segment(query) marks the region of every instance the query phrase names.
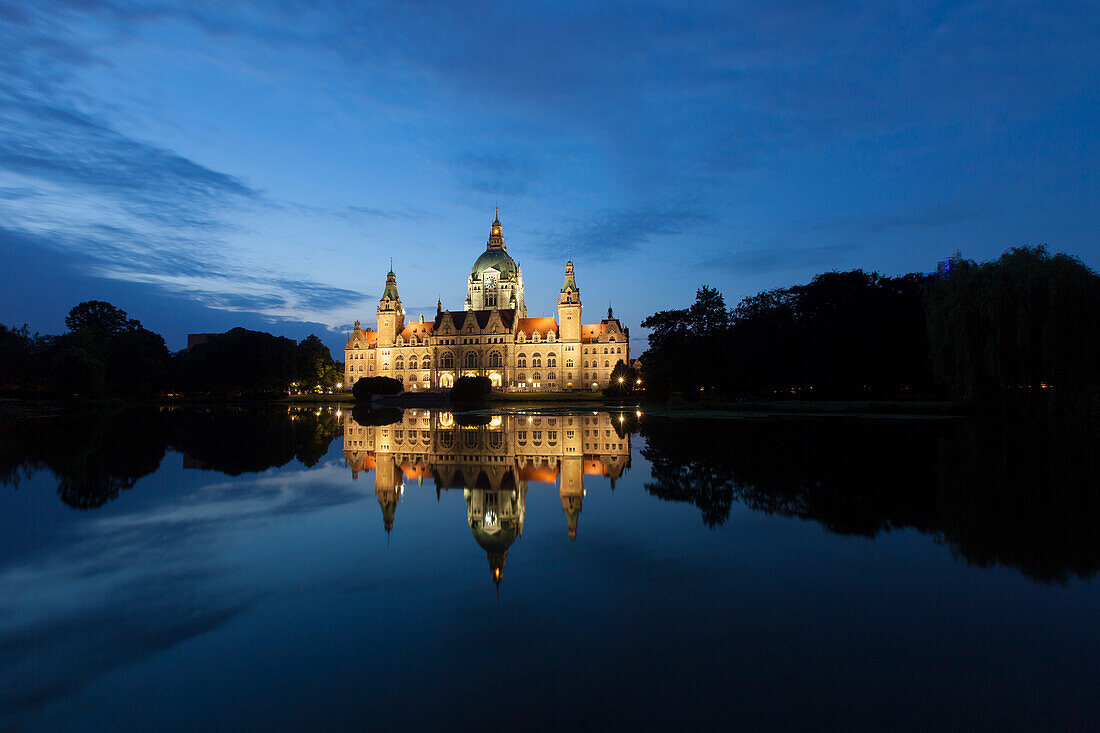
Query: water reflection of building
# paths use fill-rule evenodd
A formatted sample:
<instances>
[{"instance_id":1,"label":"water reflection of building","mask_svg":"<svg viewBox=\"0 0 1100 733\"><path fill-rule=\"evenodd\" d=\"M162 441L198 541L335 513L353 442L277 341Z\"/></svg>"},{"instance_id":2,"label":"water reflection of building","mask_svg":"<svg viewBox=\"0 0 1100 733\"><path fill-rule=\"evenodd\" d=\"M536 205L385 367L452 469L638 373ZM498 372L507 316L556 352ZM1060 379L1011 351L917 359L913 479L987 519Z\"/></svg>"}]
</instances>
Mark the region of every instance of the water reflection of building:
<instances>
[{"instance_id":1,"label":"water reflection of building","mask_svg":"<svg viewBox=\"0 0 1100 733\"><path fill-rule=\"evenodd\" d=\"M361 471L374 470L376 491L387 533L393 528L396 510L406 481L432 479L438 492L462 489L467 509L467 522L477 543L486 551L493 580L499 585L508 549L523 533L529 482L557 484L570 540L575 540L585 492L585 475L607 476L613 483L630 464L630 435L615 428L622 420L605 412L560 416L508 414L472 419L479 424L460 424L450 412L407 409L399 422L380 426L361 425L348 414L344 419L344 456L355 480Z\"/></svg>"}]
</instances>

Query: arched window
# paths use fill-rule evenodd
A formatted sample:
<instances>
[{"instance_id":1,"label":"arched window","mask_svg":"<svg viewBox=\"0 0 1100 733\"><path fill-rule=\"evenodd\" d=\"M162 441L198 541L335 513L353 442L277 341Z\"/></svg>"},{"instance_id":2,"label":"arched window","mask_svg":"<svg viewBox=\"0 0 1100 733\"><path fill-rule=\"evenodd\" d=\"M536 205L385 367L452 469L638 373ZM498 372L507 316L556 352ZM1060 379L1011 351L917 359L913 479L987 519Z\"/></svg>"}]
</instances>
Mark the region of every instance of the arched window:
<instances>
[{"instance_id":1,"label":"arched window","mask_svg":"<svg viewBox=\"0 0 1100 733\"><path fill-rule=\"evenodd\" d=\"M605 347L603 352L605 355L609 353L608 350L609 349Z\"/></svg>"},{"instance_id":2,"label":"arched window","mask_svg":"<svg viewBox=\"0 0 1100 733\"><path fill-rule=\"evenodd\" d=\"M621 346L616 348L616 353L619 354L623 353L622 352Z\"/></svg>"},{"instance_id":3,"label":"arched window","mask_svg":"<svg viewBox=\"0 0 1100 733\"><path fill-rule=\"evenodd\" d=\"M522 372L518 374L517 379L518 382L522 383L526 382L526 375Z\"/></svg>"},{"instance_id":4,"label":"arched window","mask_svg":"<svg viewBox=\"0 0 1100 733\"><path fill-rule=\"evenodd\" d=\"M403 376L399 374L396 378L399 383L403 383Z\"/></svg>"},{"instance_id":5,"label":"arched window","mask_svg":"<svg viewBox=\"0 0 1100 733\"><path fill-rule=\"evenodd\" d=\"M465 356L464 362L465 368L476 368L477 366L478 357L477 353L472 351L468 351Z\"/></svg>"},{"instance_id":6,"label":"arched window","mask_svg":"<svg viewBox=\"0 0 1100 733\"><path fill-rule=\"evenodd\" d=\"M440 378L439 382L441 388L451 388L454 382L452 374L443 374Z\"/></svg>"},{"instance_id":7,"label":"arched window","mask_svg":"<svg viewBox=\"0 0 1100 733\"><path fill-rule=\"evenodd\" d=\"M418 368L418 358L414 355L409 357L408 367L410 370L414 370Z\"/></svg>"},{"instance_id":8,"label":"arched window","mask_svg":"<svg viewBox=\"0 0 1100 733\"><path fill-rule=\"evenodd\" d=\"M493 368L498 368L502 366L502 358L500 352L495 350L490 353L489 358L489 366Z\"/></svg>"},{"instance_id":9,"label":"arched window","mask_svg":"<svg viewBox=\"0 0 1100 733\"><path fill-rule=\"evenodd\" d=\"M448 369L454 367L454 357L453 353L448 351L443 353L441 360L441 366Z\"/></svg>"},{"instance_id":10,"label":"arched window","mask_svg":"<svg viewBox=\"0 0 1100 733\"><path fill-rule=\"evenodd\" d=\"M589 363L586 359L583 364L584 368L588 369L587 368L589 367Z\"/></svg>"},{"instance_id":11,"label":"arched window","mask_svg":"<svg viewBox=\"0 0 1100 733\"><path fill-rule=\"evenodd\" d=\"M541 376L539 372L534 372L532 377L532 381L537 382L541 381Z\"/></svg>"},{"instance_id":12,"label":"arched window","mask_svg":"<svg viewBox=\"0 0 1100 733\"><path fill-rule=\"evenodd\" d=\"M526 368L527 364L526 359L526 355L522 354L518 356L517 363L517 368Z\"/></svg>"},{"instance_id":13,"label":"arched window","mask_svg":"<svg viewBox=\"0 0 1100 733\"><path fill-rule=\"evenodd\" d=\"M609 361L605 360L604 365L605 368L608 368L609 366Z\"/></svg>"},{"instance_id":14,"label":"arched window","mask_svg":"<svg viewBox=\"0 0 1100 733\"><path fill-rule=\"evenodd\" d=\"M541 356L538 352L532 355L531 364L532 367L541 367Z\"/></svg>"},{"instance_id":15,"label":"arched window","mask_svg":"<svg viewBox=\"0 0 1100 733\"><path fill-rule=\"evenodd\" d=\"M403 357L397 357L395 364L395 369L400 370L404 370L404 361Z\"/></svg>"},{"instance_id":16,"label":"arched window","mask_svg":"<svg viewBox=\"0 0 1100 733\"><path fill-rule=\"evenodd\" d=\"M566 359L565 364L566 368L573 368L574 364L573 359L569 358L571 359Z\"/></svg>"},{"instance_id":17,"label":"arched window","mask_svg":"<svg viewBox=\"0 0 1100 733\"><path fill-rule=\"evenodd\" d=\"M556 374L553 372L549 372L547 377L548 381L554 381L556 378Z\"/></svg>"},{"instance_id":18,"label":"arched window","mask_svg":"<svg viewBox=\"0 0 1100 733\"><path fill-rule=\"evenodd\" d=\"M547 366L552 367L556 366L556 355L552 354L547 355Z\"/></svg>"}]
</instances>

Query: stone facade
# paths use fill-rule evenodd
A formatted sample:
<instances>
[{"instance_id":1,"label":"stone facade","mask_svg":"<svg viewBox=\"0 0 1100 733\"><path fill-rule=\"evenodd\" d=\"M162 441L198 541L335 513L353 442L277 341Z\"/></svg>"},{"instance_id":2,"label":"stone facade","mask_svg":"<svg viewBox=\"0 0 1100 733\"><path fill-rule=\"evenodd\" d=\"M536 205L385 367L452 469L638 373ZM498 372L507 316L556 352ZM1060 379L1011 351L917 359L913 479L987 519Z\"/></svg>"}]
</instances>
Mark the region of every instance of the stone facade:
<instances>
[{"instance_id":1,"label":"stone facade","mask_svg":"<svg viewBox=\"0 0 1100 733\"><path fill-rule=\"evenodd\" d=\"M439 301L434 321L406 322L395 274L391 269L376 314L376 330L364 329L358 320L345 345L345 384L349 387L361 377L384 376L399 379L408 391L448 390L460 376L487 376L495 388L507 391L546 391L595 390L605 388L618 360L630 364L628 332L608 308L607 318L595 324L583 324L580 291L576 284L572 260L566 262L564 282L558 297L557 317L528 317L521 267L508 255L498 218L493 222L485 251L476 259L466 283L467 292L463 311L444 311Z\"/></svg>"}]
</instances>

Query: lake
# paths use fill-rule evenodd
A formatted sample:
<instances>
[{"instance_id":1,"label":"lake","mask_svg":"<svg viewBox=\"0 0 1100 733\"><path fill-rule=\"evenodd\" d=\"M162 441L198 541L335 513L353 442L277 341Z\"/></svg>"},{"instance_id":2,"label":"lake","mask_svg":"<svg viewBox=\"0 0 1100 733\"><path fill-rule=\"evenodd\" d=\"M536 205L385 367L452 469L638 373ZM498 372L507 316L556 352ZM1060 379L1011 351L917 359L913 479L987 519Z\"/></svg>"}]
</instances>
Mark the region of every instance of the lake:
<instances>
[{"instance_id":1,"label":"lake","mask_svg":"<svg viewBox=\"0 0 1100 733\"><path fill-rule=\"evenodd\" d=\"M850 729L1095 728L1099 724L1100 512L1094 437L1027 427L1007 421L874 417L673 417L630 408L503 410L459 413L436 409L355 411L316 407L145 410L104 416L61 415L0 425L0 728L62 730L436 726L592 729L709 727Z\"/></svg>"}]
</instances>

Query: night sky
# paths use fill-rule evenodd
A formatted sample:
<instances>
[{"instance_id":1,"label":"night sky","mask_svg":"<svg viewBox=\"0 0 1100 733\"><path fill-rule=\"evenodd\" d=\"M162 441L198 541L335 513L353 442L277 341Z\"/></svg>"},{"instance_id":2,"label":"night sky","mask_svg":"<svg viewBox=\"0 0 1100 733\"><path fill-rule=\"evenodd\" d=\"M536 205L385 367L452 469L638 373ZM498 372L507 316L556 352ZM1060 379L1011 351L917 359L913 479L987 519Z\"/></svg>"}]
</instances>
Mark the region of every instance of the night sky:
<instances>
[{"instance_id":1,"label":"night sky","mask_svg":"<svg viewBox=\"0 0 1100 733\"><path fill-rule=\"evenodd\" d=\"M568 248L573 254L588 323L603 317L609 301L632 332L635 354L645 348L641 319L658 309L686 306L702 283L720 288L730 304L760 290L805 281L820 271L860 267L889 274L929 270L957 249L971 259L989 260L1011 246L1042 243L1100 266L1100 4L1094 2L851 3L797 2L482 4L432 3L131 3L118 0L0 0L0 322L60 333L66 311L82 299L110 300L181 349L187 333L245 326L299 338L316 331L342 359L342 332L357 318L371 326L391 256L408 317L462 307L469 267L483 249L498 204L510 254L523 265L530 314L553 315Z\"/></svg>"}]
</instances>

